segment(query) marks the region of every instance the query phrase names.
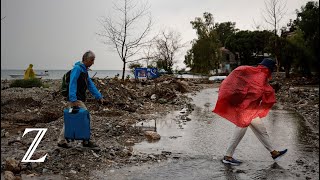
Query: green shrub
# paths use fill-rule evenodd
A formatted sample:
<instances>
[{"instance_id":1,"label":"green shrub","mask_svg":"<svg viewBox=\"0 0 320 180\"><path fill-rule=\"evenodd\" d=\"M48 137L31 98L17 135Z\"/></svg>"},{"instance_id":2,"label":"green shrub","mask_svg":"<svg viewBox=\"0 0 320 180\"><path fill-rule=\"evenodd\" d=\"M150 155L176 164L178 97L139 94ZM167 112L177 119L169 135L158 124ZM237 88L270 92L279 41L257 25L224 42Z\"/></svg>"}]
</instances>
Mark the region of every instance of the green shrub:
<instances>
[{"instance_id":1,"label":"green shrub","mask_svg":"<svg viewBox=\"0 0 320 180\"><path fill-rule=\"evenodd\" d=\"M20 79L13 81L10 85L10 87L20 87L25 88L40 87L43 85L40 79L35 78L33 79L27 79L29 80Z\"/></svg>"},{"instance_id":2,"label":"green shrub","mask_svg":"<svg viewBox=\"0 0 320 180\"><path fill-rule=\"evenodd\" d=\"M49 88L51 86L48 84L43 83L42 87L45 88Z\"/></svg>"}]
</instances>

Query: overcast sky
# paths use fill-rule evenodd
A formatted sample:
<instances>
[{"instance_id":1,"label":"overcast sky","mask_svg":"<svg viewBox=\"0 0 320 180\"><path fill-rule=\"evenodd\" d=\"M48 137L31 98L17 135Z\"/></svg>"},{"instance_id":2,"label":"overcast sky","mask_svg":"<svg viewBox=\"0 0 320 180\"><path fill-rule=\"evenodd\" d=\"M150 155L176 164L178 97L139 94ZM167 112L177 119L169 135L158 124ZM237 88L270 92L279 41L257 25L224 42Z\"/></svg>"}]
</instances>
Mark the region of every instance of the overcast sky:
<instances>
[{"instance_id":1,"label":"overcast sky","mask_svg":"<svg viewBox=\"0 0 320 180\"><path fill-rule=\"evenodd\" d=\"M98 70L122 70L122 62L115 52L111 51L105 44L101 43L101 38L96 35L102 28L98 19L113 12L111 0L1 0L1 18L5 17L1 22L1 69L26 69L30 63L34 64L34 69L70 69L76 60L80 60L84 52L88 50L94 51L96 55L96 60L92 68ZM254 22L268 28L262 17L262 12L265 7L263 0L149 0L151 14L154 22L153 32L157 32L161 29L165 28L169 28L181 33L184 43L196 38L195 30L192 29L190 22L197 17L202 17L204 12L208 12L212 13L215 21L219 23L229 21L236 22L236 28L243 30L254 30ZM291 19L296 19L295 10L306 4L307 0L288 0L286 8L287 12L285 17L282 21L284 26ZM185 51L183 51L178 59L178 64L179 68L184 67L183 62Z\"/></svg>"}]
</instances>

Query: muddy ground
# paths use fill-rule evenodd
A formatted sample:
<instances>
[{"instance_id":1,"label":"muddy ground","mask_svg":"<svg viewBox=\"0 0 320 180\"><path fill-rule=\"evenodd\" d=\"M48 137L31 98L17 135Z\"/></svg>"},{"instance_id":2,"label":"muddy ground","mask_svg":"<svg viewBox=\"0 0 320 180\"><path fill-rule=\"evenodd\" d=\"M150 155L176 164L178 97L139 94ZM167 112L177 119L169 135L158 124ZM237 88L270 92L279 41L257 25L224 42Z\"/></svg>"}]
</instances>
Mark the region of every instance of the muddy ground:
<instances>
[{"instance_id":1,"label":"muddy ground","mask_svg":"<svg viewBox=\"0 0 320 180\"><path fill-rule=\"evenodd\" d=\"M133 125L144 120L151 120L164 115L173 110L180 110L184 108L192 109L192 101L184 93L195 93L201 89L209 87L218 87L220 83L214 83L204 79L178 79L168 76L164 76L155 80L140 82L127 81L123 83L117 79L94 79L97 86L104 96L108 103L102 105L97 103L89 93L88 100L86 104L91 114L91 128L92 138L100 147L95 149L83 148L79 141L71 142L72 148L66 149L56 147L57 139L63 124L63 109L68 105L59 92L60 80L43 80L50 88L32 88L28 89L18 88L9 88L10 81L2 80L1 89L1 171L4 176L18 179L24 177L58 175L67 179L86 179L92 170L113 168L120 168L125 165L131 164L136 165L161 161L172 157L169 151L159 155L147 154L137 154L133 152L132 145L146 139L151 140L141 128ZM297 111L310 125L318 137L319 117L319 86L317 78L308 79L301 77L286 79L280 77L273 80L274 87L278 89L277 98L285 108ZM48 153L45 163L21 163L21 160L35 137L36 133L31 132L22 137L25 127L49 128L31 159L37 159Z\"/></svg>"}]
</instances>

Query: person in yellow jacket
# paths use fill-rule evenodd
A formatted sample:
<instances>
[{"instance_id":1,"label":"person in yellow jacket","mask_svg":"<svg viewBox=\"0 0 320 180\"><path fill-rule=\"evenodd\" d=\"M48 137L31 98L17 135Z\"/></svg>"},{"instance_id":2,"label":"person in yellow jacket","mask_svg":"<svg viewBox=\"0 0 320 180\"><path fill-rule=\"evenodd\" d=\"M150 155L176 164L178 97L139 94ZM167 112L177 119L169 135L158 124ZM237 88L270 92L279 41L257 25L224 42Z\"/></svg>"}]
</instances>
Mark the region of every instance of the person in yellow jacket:
<instances>
[{"instance_id":1,"label":"person in yellow jacket","mask_svg":"<svg viewBox=\"0 0 320 180\"><path fill-rule=\"evenodd\" d=\"M31 68L33 68L33 64L29 64L29 66L25 72L24 77L25 81L26 79L30 79L35 78L35 73L33 69Z\"/></svg>"}]
</instances>

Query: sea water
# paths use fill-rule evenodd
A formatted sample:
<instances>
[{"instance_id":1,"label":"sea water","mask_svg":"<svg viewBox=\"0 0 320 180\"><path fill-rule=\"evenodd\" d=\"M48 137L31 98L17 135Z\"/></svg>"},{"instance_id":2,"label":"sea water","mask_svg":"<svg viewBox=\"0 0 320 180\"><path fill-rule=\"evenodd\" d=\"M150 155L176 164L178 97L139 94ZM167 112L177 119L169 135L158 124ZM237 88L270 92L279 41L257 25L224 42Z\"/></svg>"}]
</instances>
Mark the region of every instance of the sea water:
<instances>
[{"instance_id":1,"label":"sea water","mask_svg":"<svg viewBox=\"0 0 320 180\"><path fill-rule=\"evenodd\" d=\"M90 77L107 78L112 78L119 74L119 78L123 77L122 76L122 70L92 70L88 72ZM38 70L34 70L36 74L40 74L45 72L46 71L50 75L48 76L42 76L42 79L61 79L63 76L68 70ZM17 78L13 78L9 75L14 74L24 74L24 70L1 70L1 80L6 80L4 79L12 80L10 79L15 79ZM134 76L130 70L126 70L128 71L125 71L125 78L129 75L132 79Z\"/></svg>"}]
</instances>

